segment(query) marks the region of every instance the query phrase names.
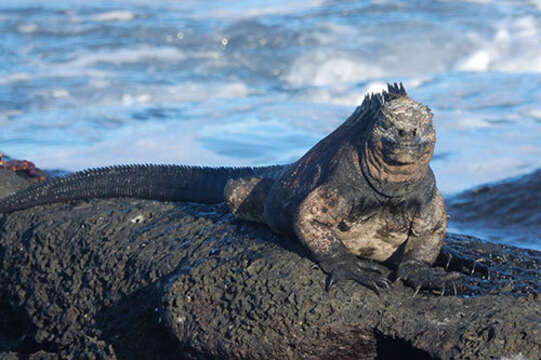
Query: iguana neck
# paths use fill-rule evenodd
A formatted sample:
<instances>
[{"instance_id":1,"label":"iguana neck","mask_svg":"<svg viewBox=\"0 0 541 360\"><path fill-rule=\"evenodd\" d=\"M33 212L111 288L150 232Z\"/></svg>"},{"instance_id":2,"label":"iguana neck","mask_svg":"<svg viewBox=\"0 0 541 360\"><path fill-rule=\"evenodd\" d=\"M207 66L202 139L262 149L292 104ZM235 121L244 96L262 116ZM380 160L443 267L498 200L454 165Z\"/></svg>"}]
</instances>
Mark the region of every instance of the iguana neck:
<instances>
[{"instance_id":1,"label":"iguana neck","mask_svg":"<svg viewBox=\"0 0 541 360\"><path fill-rule=\"evenodd\" d=\"M377 192L386 197L400 197L416 191L422 186L430 185L433 174L429 170L428 163L415 163L407 165L392 165L385 162L382 154L377 147L373 149L369 147L365 142L363 149L360 164L363 174L368 182Z\"/></svg>"}]
</instances>

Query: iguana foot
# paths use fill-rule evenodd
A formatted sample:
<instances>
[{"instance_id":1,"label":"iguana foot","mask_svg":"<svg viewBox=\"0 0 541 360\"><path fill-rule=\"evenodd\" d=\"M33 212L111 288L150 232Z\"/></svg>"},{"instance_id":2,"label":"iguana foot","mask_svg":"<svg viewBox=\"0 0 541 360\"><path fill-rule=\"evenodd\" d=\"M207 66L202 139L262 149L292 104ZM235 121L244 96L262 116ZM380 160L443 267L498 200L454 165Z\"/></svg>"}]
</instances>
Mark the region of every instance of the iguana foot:
<instances>
[{"instance_id":1,"label":"iguana foot","mask_svg":"<svg viewBox=\"0 0 541 360\"><path fill-rule=\"evenodd\" d=\"M435 265L439 265L445 267L446 270L458 271L467 275L474 275L482 278L489 279L491 276L489 268L484 262L488 260L484 258L478 258L473 255L465 253L461 253L449 247L444 244L441 250L440 254L436 260Z\"/></svg>"},{"instance_id":2,"label":"iguana foot","mask_svg":"<svg viewBox=\"0 0 541 360\"><path fill-rule=\"evenodd\" d=\"M387 278L381 275L386 271L384 267L369 260L361 259L352 254L342 254L344 255L329 257L323 257L318 259L318 264L328 275L326 282L326 290L329 291L333 284L341 280L353 280L364 286L372 290L378 295L381 288L389 288L391 283Z\"/></svg>"},{"instance_id":3,"label":"iguana foot","mask_svg":"<svg viewBox=\"0 0 541 360\"><path fill-rule=\"evenodd\" d=\"M463 290L462 282L463 276L456 272L448 272L441 268L433 267L421 262L413 260L409 260L400 264L397 271L397 280L400 279L407 285L415 289L414 297L420 289L427 290L432 290L439 291L440 295L451 294L457 295Z\"/></svg>"}]
</instances>

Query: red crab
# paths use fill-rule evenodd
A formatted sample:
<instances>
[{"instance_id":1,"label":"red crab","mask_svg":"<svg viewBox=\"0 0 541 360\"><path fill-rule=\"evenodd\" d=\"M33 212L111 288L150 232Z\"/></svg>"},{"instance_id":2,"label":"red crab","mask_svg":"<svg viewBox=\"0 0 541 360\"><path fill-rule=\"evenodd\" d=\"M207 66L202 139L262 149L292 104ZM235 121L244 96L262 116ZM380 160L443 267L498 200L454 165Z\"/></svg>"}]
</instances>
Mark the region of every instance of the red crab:
<instances>
[{"instance_id":1,"label":"red crab","mask_svg":"<svg viewBox=\"0 0 541 360\"><path fill-rule=\"evenodd\" d=\"M37 181L42 181L46 179L46 176L44 172L37 168L35 166L32 162L25 160L11 160L0 151L0 167L5 169L10 170L17 172L22 172L32 180Z\"/></svg>"}]
</instances>

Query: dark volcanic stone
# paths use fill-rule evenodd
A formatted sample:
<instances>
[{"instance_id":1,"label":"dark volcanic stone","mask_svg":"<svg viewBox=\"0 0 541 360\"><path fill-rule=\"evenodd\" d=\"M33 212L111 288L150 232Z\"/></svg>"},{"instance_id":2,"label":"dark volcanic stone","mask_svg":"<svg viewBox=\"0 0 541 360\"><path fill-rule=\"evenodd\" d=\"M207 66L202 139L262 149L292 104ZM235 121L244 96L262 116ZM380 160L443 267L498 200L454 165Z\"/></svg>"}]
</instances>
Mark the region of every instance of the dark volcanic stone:
<instances>
[{"instance_id":1,"label":"dark volcanic stone","mask_svg":"<svg viewBox=\"0 0 541 360\"><path fill-rule=\"evenodd\" d=\"M379 296L353 282L337 283L329 293L324 290L324 275L296 241L277 237L264 227L234 220L224 205L177 204L127 199L64 203L38 207L0 216L0 325L0 358L72 358L142 359L215 358L250 359L273 358L305 359L484 358L521 355L528 359L538 359L541 352L541 253L491 244L461 235L449 235L438 264L470 270L477 259L476 272L463 281L467 297L445 296L423 293L413 297L414 291L397 282Z\"/></svg>"},{"instance_id":2,"label":"dark volcanic stone","mask_svg":"<svg viewBox=\"0 0 541 360\"><path fill-rule=\"evenodd\" d=\"M30 182L17 174L17 173L13 171L0 168L0 199L12 193L23 189L30 184Z\"/></svg>"},{"instance_id":3,"label":"dark volcanic stone","mask_svg":"<svg viewBox=\"0 0 541 360\"><path fill-rule=\"evenodd\" d=\"M447 208L450 215L450 225L458 230L490 238L495 241L505 240L521 246L537 249L541 249L541 168L529 174L481 186L465 191L446 200Z\"/></svg>"},{"instance_id":4,"label":"dark volcanic stone","mask_svg":"<svg viewBox=\"0 0 541 360\"><path fill-rule=\"evenodd\" d=\"M164 301L164 317L178 338L188 343L196 355L210 352L213 358L284 358L343 359L374 358L374 351L382 358L396 358L408 353L415 358L489 358L495 356L521 354L532 358L541 351L541 298L538 294L541 290L541 254L532 251L533 258L525 260L530 268L520 271L513 268L514 262L505 267L488 259L481 261L478 268L490 273L491 281L480 275L466 278L465 285L470 295L466 297L423 295L414 298L412 290L395 282L391 291L377 295L353 282L340 283L328 293L324 291L324 276L310 260L298 256L299 249L291 248L289 252L274 246L283 244L276 240L257 249L256 241L247 236L241 243L227 243L223 240L199 248L175 274ZM485 245L477 240L454 235L450 237L446 252L457 255L462 251L461 243L467 242L468 253L462 259L467 261L475 248L484 255ZM520 254L520 250L487 244L496 256ZM212 259L207 254L211 248L218 250ZM505 293L516 296L488 296L489 293L501 294ZM239 258L238 254L243 248L250 252ZM508 270L520 272L512 275Z\"/></svg>"}]
</instances>

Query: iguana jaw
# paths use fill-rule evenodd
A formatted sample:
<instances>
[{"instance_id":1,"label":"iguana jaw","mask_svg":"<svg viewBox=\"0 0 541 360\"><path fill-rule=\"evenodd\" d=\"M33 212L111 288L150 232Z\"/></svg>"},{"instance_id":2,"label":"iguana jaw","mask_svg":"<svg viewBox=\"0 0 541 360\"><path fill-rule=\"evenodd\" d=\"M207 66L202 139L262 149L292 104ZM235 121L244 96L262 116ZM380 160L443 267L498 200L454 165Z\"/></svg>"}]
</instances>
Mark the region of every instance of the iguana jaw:
<instances>
[{"instance_id":1,"label":"iguana jaw","mask_svg":"<svg viewBox=\"0 0 541 360\"><path fill-rule=\"evenodd\" d=\"M367 171L370 178L380 183L393 183L414 182L422 178L428 169L428 163L432 155L432 148L425 149L422 153L408 149L403 151L398 151L392 154L387 153L387 157L384 152L381 140L376 147L371 147L367 142L365 145L362 158L363 168Z\"/></svg>"},{"instance_id":2,"label":"iguana jaw","mask_svg":"<svg viewBox=\"0 0 541 360\"><path fill-rule=\"evenodd\" d=\"M432 156L433 148L433 144L427 141L423 142L418 137L407 142L401 141L403 142L390 141L387 139L382 139L381 144L380 155L385 163L394 166L402 166L414 164L419 162L423 163Z\"/></svg>"}]
</instances>

